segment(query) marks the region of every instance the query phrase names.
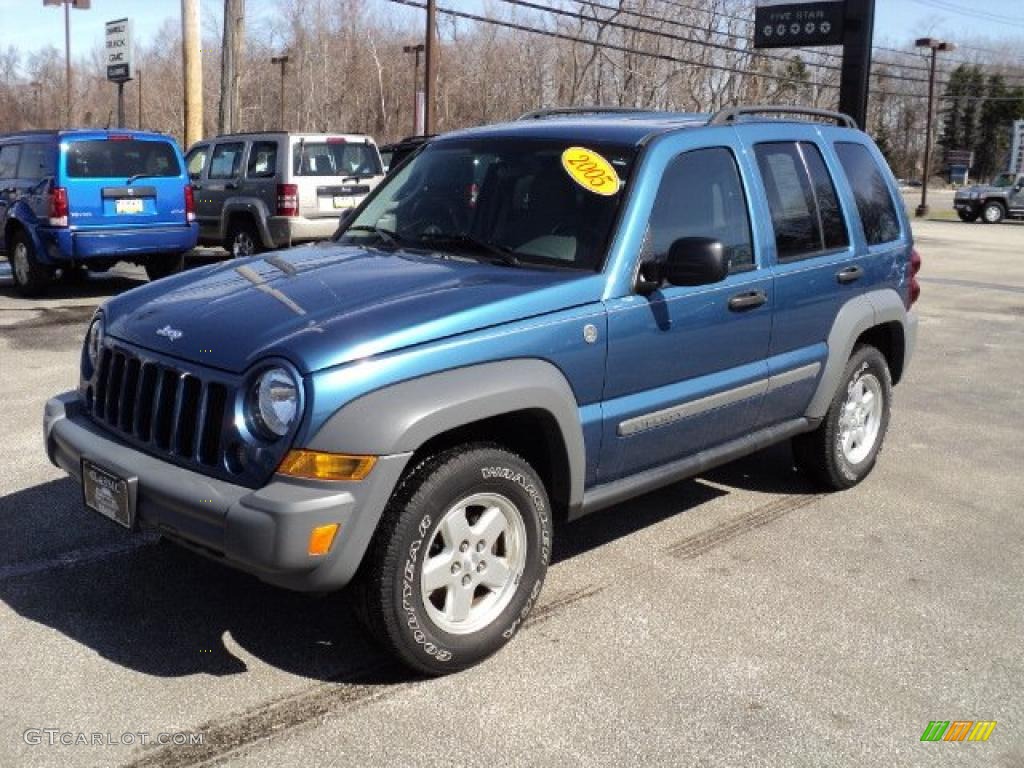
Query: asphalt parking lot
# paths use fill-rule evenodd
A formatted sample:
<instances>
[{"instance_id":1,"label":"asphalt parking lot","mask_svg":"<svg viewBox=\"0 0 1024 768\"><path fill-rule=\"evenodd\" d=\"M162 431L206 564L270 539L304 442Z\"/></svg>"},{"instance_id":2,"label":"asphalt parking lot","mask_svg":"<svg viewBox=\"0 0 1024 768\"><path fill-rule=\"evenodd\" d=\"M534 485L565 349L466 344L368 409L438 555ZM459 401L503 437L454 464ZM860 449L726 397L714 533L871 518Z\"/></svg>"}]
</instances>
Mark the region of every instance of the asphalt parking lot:
<instances>
[{"instance_id":1,"label":"asphalt parking lot","mask_svg":"<svg viewBox=\"0 0 1024 768\"><path fill-rule=\"evenodd\" d=\"M4 410L0 460L0 766L428 766L613 765L718 766L1024 766L1024 475L1024 223L992 226L930 221L914 225L923 258L920 341L911 369L896 393L891 429L878 468L863 485L839 495L819 495L792 471L785 445L556 530L555 558L541 602L520 637L482 667L443 680L414 680L374 648L338 597L316 598L284 592L161 544L125 533L81 508L80 489L46 461L40 441L41 414L46 397L74 386L81 339L93 308L106 296L143 282L140 269L117 270L102 279L60 284L46 301L17 300L5 264L0 264L0 389ZM922 732L932 720L995 720L998 724L985 743L921 743ZM29 729L104 735L102 744L53 744ZM201 733L202 745L141 744L139 733Z\"/></svg>"}]
</instances>

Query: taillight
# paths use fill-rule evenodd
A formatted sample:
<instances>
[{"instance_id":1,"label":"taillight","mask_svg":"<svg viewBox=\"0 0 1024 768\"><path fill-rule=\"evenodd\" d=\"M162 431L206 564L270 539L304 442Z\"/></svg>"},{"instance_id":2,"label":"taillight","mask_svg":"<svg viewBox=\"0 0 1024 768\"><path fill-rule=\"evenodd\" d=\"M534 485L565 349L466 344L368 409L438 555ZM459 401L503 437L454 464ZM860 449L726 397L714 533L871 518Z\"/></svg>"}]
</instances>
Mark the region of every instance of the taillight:
<instances>
[{"instance_id":1,"label":"taillight","mask_svg":"<svg viewBox=\"0 0 1024 768\"><path fill-rule=\"evenodd\" d=\"M917 277L922 265L922 260L920 255L916 249L912 249L910 261L910 282L909 301L908 308L914 304L920 296L921 290Z\"/></svg>"},{"instance_id":2,"label":"taillight","mask_svg":"<svg viewBox=\"0 0 1024 768\"><path fill-rule=\"evenodd\" d=\"M279 184L277 187L277 216L294 217L299 215L298 186L293 184Z\"/></svg>"},{"instance_id":3,"label":"taillight","mask_svg":"<svg viewBox=\"0 0 1024 768\"><path fill-rule=\"evenodd\" d=\"M184 188L184 196L186 219L187 223L192 223L196 221L195 201L194 196L194 188L190 185L186 185Z\"/></svg>"},{"instance_id":4,"label":"taillight","mask_svg":"<svg viewBox=\"0 0 1024 768\"><path fill-rule=\"evenodd\" d=\"M63 187L54 187L51 192L50 196L49 217L49 225L55 227L67 227L69 218L69 206L67 189Z\"/></svg>"}]
</instances>

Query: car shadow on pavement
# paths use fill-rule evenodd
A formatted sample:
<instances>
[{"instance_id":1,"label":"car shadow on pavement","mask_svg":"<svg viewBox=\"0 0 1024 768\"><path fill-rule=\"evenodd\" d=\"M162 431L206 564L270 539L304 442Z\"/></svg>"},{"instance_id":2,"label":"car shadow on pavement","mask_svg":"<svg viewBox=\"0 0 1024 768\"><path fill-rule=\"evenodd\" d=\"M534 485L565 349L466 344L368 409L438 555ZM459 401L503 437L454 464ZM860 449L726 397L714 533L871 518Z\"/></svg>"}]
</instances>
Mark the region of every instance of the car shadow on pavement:
<instances>
[{"instance_id":1,"label":"car shadow on pavement","mask_svg":"<svg viewBox=\"0 0 1024 768\"><path fill-rule=\"evenodd\" d=\"M770 494L814 494L821 490L795 469L790 444L786 441L705 473L696 478L682 481L590 515L574 522L561 524L556 528L552 563L567 560L669 518L682 514L698 514L702 505L735 489Z\"/></svg>"},{"instance_id":2,"label":"car shadow on pavement","mask_svg":"<svg viewBox=\"0 0 1024 768\"><path fill-rule=\"evenodd\" d=\"M342 680L357 676L367 683L367 671L390 663L355 620L343 595L318 596L285 591L155 538L132 534L82 508L79 486L69 478L40 485L0 498L0 599L20 616L52 628L115 663L135 671L163 678L202 674L220 676L246 672L249 657L293 674L321 680ZM50 534L58 540L49 551L39 542Z\"/></svg>"},{"instance_id":3,"label":"car shadow on pavement","mask_svg":"<svg viewBox=\"0 0 1024 768\"><path fill-rule=\"evenodd\" d=\"M0 600L23 618L52 628L117 665L155 677L177 677L200 674L223 676L246 672L252 660L311 679L385 684L409 677L395 674L395 665L357 623L344 593L321 596L283 590L149 535L132 534L82 508L80 485L65 477L0 497ZM787 446L767 450L693 480L683 481L568 524L558 525L552 562L562 562L680 514L698 514L701 506L737 487L776 493L809 493L810 486L792 471Z\"/></svg>"}]
</instances>

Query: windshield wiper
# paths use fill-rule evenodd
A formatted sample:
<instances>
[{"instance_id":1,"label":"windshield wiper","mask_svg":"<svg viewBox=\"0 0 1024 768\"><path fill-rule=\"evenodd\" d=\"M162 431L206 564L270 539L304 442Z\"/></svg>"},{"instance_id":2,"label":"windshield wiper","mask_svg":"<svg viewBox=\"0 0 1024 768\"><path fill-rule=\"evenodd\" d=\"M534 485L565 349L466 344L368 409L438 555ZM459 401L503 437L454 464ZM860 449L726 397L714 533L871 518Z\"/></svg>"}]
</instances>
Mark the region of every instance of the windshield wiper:
<instances>
[{"instance_id":1,"label":"windshield wiper","mask_svg":"<svg viewBox=\"0 0 1024 768\"><path fill-rule=\"evenodd\" d=\"M137 179L150 177L154 178L160 175L159 174L151 173L138 173L127 177L126 184L131 185Z\"/></svg>"},{"instance_id":2,"label":"windshield wiper","mask_svg":"<svg viewBox=\"0 0 1024 768\"><path fill-rule=\"evenodd\" d=\"M377 235L380 239L395 247L401 247L403 239L398 233L381 227L366 225L357 225L346 228L345 233L355 231L372 233Z\"/></svg>"},{"instance_id":3,"label":"windshield wiper","mask_svg":"<svg viewBox=\"0 0 1024 768\"><path fill-rule=\"evenodd\" d=\"M496 258L486 260L490 262L497 262L509 266L519 266L519 260L511 249L482 239L466 233L453 234L449 233L440 233L438 234L423 234L418 238L421 242L428 243L434 246L468 246L478 251L483 251Z\"/></svg>"}]
</instances>

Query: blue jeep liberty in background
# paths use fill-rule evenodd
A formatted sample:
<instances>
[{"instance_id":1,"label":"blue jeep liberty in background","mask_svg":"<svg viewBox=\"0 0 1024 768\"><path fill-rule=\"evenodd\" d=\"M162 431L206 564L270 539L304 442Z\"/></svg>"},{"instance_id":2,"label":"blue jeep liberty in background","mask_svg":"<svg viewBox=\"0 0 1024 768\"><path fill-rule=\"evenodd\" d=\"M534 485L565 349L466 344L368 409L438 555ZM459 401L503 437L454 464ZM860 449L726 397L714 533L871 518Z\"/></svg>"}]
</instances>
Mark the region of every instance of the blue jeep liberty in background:
<instances>
[{"instance_id":1,"label":"blue jeep liberty in background","mask_svg":"<svg viewBox=\"0 0 1024 768\"><path fill-rule=\"evenodd\" d=\"M196 246L198 238L193 192L178 145L167 135L138 131L79 130L37 131L0 135L0 249L10 260L16 290L25 297L42 295L57 270L67 272L84 268L97 272L107 271L119 260L143 265L151 280L181 271L185 254Z\"/></svg>"},{"instance_id":2,"label":"blue jeep liberty in background","mask_svg":"<svg viewBox=\"0 0 1024 768\"><path fill-rule=\"evenodd\" d=\"M789 438L797 465L825 487L844 490L866 478L875 463L889 422L892 387L904 374L915 342L918 256L894 179L875 145L843 114L753 106L707 115L558 109L436 138L405 162L344 222L334 241L215 265L159 280L110 299L96 312L82 348L80 386L45 405L45 445L51 461L81 481L86 506L131 529L147 529L266 581L297 590L331 591L348 584L359 616L376 636L410 667L434 675L466 668L496 651L514 635L536 603L551 555L553 520L577 518ZM799 120L758 113L804 113Z\"/></svg>"}]
</instances>

